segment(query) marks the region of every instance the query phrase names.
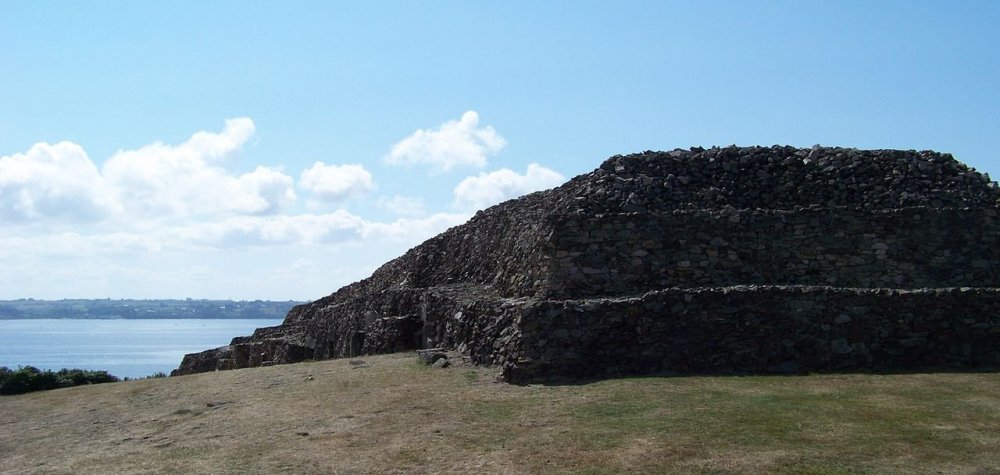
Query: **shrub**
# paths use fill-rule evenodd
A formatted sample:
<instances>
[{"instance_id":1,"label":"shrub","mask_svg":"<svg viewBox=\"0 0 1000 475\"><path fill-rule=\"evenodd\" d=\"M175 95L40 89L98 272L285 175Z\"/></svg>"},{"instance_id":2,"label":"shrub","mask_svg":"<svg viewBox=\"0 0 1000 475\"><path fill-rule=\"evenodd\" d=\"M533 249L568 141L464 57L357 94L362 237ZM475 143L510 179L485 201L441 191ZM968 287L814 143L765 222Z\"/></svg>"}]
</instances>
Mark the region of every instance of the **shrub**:
<instances>
[{"instance_id":1,"label":"shrub","mask_svg":"<svg viewBox=\"0 0 1000 475\"><path fill-rule=\"evenodd\" d=\"M69 383L66 387L88 384L96 384L112 382L119 382L118 378L109 374L107 371L84 370L78 369L61 369L56 373L58 377Z\"/></svg>"},{"instance_id":2,"label":"shrub","mask_svg":"<svg viewBox=\"0 0 1000 475\"><path fill-rule=\"evenodd\" d=\"M104 371L100 371L76 369L64 369L54 372L47 370L43 371L33 366L25 366L13 371L5 367L0 367L0 394L7 395L23 393L89 384L95 384L120 381L117 377L111 375Z\"/></svg>"},{"instance_id":3,"label":"shrub","mask_svg":"<svg viewBox=\"0 0 1000 475\"><path fill-rule=\"evenodd\" d=\"M7 380L15 373L11 370L5 366L0 366L0 388L5 387Z\"/></svg>"}]
</instances>

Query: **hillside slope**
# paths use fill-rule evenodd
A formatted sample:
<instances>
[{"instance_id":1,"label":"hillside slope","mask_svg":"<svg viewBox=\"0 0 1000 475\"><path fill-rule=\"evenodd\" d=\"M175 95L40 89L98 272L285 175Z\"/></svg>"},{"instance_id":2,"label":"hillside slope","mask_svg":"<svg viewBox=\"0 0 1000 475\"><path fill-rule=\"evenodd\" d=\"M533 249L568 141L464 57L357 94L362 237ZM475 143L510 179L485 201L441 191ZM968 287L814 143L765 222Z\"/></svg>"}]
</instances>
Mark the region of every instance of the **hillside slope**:
<instances>
[{"instance_id":1,"label":"hillside slope","mask_svg":"<svg viewBox=\"0 0 1000 475\"><path fill-rule=\"evenodd\" d=\"M651 377L609 380L568 386L518 386L495 382L496 371L467 365L438 370L419 365L412 354L395 354L202 374L81 387L0 398L0 473L102 474L117 473L857 473L997 473L1000 469L999 374L817 375L800 377Z\"/></svg>"}]
</instances>

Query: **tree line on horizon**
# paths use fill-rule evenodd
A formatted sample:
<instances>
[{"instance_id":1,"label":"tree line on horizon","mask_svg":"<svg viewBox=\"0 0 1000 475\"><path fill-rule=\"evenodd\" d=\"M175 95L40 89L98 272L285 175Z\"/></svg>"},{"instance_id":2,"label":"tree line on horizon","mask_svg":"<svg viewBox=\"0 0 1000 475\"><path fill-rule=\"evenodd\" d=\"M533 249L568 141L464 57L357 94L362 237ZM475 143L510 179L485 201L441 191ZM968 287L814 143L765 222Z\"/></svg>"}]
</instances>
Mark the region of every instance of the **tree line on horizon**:
<instances>
[{"instance_id":1,"label":"tree line on horizon","mask_svg":"<svg viewBox=\"0 0 1000 475\"><path fill-rule=\"evenodd\" d=\"M74 299L52 300L21 299L17 300L0 300L0 319L32 319L45 318L68 319L160 319L169 318L192 319L282 319L292 307L302 302L295 301L274 301L256 300L252 301L177 299L160 300L108 299Z\"/></svg>"}]
</instances>

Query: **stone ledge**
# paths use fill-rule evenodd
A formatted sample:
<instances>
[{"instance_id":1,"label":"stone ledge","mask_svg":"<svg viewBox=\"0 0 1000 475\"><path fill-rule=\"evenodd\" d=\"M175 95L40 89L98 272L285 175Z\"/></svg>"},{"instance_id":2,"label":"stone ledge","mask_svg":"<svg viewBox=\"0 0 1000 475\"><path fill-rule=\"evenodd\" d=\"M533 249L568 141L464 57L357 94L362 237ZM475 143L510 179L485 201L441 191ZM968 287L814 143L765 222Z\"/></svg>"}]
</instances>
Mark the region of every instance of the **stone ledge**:
<instances>
[{"instance_id":1,"label":"stone ledge","mask_svg":"<svg viewBox=\"0 0 1000 475\"><path fill-rule=\"evenodd\" d=\"M520 317L520 345L505 358L504 377L513 382L531 382L628 374L668 373L683 374L797 373L819 371L904 371L947 368L954 369L1000 367L1000 288L879 289L808 286L734 286L728 287L662 289L638 296L598 299L541 301Z\"/></svg>"}]
</instances>

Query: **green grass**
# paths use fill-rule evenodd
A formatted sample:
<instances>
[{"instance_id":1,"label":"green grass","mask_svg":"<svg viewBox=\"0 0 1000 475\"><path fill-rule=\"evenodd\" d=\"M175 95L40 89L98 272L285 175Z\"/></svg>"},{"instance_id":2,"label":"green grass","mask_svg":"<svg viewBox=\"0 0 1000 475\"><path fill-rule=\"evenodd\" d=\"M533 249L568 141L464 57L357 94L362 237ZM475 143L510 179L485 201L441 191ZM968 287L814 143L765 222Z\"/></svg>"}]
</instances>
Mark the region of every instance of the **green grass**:
<instances>
[{"instance_id":1,"label":"green grass","mask_svg":"<svg viewBox=\"0 0 1000 475\"><path fill-rule=\"evenodd\" d=\"M1000 374L818 375L787 377L714 377L626 378L563 386L514 386L496 382L492 371L462 365L438 371L415 363L412 354L366 357L366 367L351 366L345 361L331 361L92 386L0 398L0 472L102 473L106 472L205 473L334 473L394 472L489 473L1000 473Z\"/></svg>"}]
</instances>

